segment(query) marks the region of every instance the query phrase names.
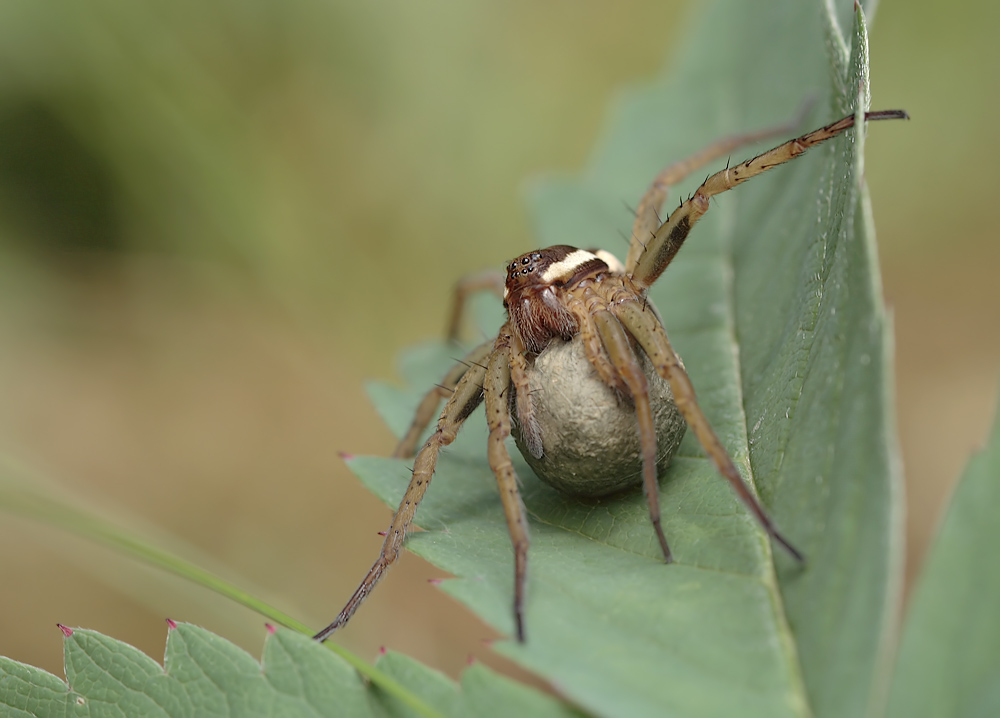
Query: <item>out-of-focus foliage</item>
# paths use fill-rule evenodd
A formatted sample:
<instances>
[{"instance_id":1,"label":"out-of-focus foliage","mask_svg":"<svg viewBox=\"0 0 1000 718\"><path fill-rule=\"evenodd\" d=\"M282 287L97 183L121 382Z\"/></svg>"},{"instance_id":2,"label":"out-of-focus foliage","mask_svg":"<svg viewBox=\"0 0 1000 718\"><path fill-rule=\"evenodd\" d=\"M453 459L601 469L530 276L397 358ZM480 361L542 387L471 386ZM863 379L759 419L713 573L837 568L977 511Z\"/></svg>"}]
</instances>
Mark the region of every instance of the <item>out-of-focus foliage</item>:
<instances>
[{"instance_id":1,"label":"out-of-focus foliage","mask_svg":"<svg viewBox=\"0 0 1000 718\"><path fill-rule=\"evenodd\" d=\"M988 445L972 457L951 499L916 586L901 641L890 701L890 717L954 715L975 718L996 715L1000 710L1000 620L995 609L1000 589L1000 565L993 560L1000 537L1000 407Z\"/></svg>"}]
</instances>

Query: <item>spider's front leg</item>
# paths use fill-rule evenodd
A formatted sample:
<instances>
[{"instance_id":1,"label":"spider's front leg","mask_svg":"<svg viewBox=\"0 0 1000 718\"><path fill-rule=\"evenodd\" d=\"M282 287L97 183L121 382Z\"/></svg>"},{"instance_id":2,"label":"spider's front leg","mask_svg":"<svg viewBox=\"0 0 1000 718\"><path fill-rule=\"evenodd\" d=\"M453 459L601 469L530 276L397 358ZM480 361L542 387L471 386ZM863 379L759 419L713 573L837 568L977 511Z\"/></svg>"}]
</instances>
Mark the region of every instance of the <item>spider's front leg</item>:
<instances>
[{"instance_id":1,"label":"spider's front leg","mask_svg":"<svg viewBox=\"0 0 1000 718\"><path fill-rule=\"evenodd\" d=\"M334 621L313 637L321 642L347 622L380 580L386 571L398 558L407 532L413 520L417 508L433 477L440 449L453 442L461 425L483 400L483 381L487 374L486 367L478 363L473 363L467 367L461 365L464 371L439 418L436 431L430 436L415 459L412 476L405 493L393 517L378 558L350 599ZM508 362L508 353L502 352L502 361Z\"/></svg>"},{"instance_id":2,"label":"spider's front leg","mask_svg":"<svg viewBox=\"0 0 1000 718\"><path fill-rule=\"evenodd\" d=\"M721 138L694 154L663 169L652 182L636 208L629 249L625 265L628 272L633 271L642 252L661 224L660 212L665 202L669 188L679 183L696 170L717 159L724 157L742 146L789 133L797 128L813 103L810 99L804 103L794 119L786 124L761 130L733 135Z\"/></svg>"},{"instance_id":3,"label":"spider's front leg","mask_svg":"<svg viewBox=\"0 0 1000 718\"><path fill-rule=\"evenodd\" d=\"M511 432L510 415L508 392L511 388L512 334L509 324L505 324L501 329L488 363L483 388L487 423L489 428L488 451L489 464L497 479L500 496L513 545L515 565L514 578L514 611L516 634L519 642L524 642L524 602L527 572L527 555L529 544L526 513L518 488L518 479L505 443Z\"/></svg>"},{"instance_id":4,"label":"spider's front leg","mask_svg":"<svg viewBox=\"0 0 1000 718\"><path fill-rule=\"evenodd\" d=\"M617 318L607 308L593 312L592 318L613 367L627 387L635 408L642 453L643 485L651 520L666 562L671 563L673 559L661 523L657 469L657 438L650 401L647 379L631 346L628 336Z\"/></svg>"},{"instance_id":5,"label":"spider's front leg","mask_svg":"<svg viewBox=\"0 0 1000 718\"><path fill-rule=\"evenodd\" d=\"M794 159L810 148L834 137L854 126L856 117L852 114L823 127L788 141L735 166L727 168L708 177L690 198L682 203L656 230L648 241L643 243L636 259L627 263L626 268L633 290L643 293L656 281L676 255L696 222L708 211L711 197L727 191L764 172ZM864 121L899 119L908 119L907 112L900 110L865 112Z\"/></svg>"},{"instance_id":6,"label":"spider's front leg","mask_svg":"<svg viewBox=\"0 0 1000 718\"><path fill-rule=\"evenodd\" d=\"M804 561L804 557L778 530L744 480L702 411L696 400L694 389L688 376L669 342L665 329L649 311L644 311L639 302L625 302L615 306L615 313L648 356L659 374L670 383L674 399L678 408L719 472L727 479L738 496L749 509L768 534L799 561Z\"/></svg>"}]
</instances>

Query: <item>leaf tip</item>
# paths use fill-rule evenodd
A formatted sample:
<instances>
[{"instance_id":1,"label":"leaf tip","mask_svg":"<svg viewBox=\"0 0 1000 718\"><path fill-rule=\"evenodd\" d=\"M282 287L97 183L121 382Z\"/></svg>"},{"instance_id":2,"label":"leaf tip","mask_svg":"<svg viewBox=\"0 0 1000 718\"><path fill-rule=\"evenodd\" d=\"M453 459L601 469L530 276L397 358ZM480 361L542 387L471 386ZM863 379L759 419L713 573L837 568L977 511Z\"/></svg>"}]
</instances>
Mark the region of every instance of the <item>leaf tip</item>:
<instances>
[{"instance_id":1,"label":"leaf tip","mask_svg":"<svg viewBox=\"0 0 1000 718\"><path fill-rule=\"evenodd\" d=\"M387 654L387 650L385 646L383 645L379 647L378 652L378 656L381 657L385 656Z\"/></svg>"},{"instance_id":2,"label":"leaf tip","mask_svg":"<svg viewBox=\"0 0 1000 718\"><path fill-rule=\"evenodd\" d=\"M61 630L65 637L67 638L71 637L74 633L72 629L60 623L56 623L57 627Z\"/></svg>"},{"instance_id":3,"label":"leaf tip","mask_svg":"<svg viewBox=\"0 0 1000 718\"><path fill-rule=\"evenodd\" d=\"M443 579L439 578L431 578L426 580L428 583L435 586L440 585L443 581Z\"/></svg>"},{"instance_id":4,"label":"leaf tip","mask_svg":"<svg viewBox=\"0 0 1000 718\"><path fill-rule=\"evenodd\" d=\"M341 450L338 454L343 461L348 462L352 461L355 457L355 455Z\"/></svg>"},{"instance_id":5,"label":"leaf tip","mask_svg":"<svg viewBox=\"0 0 1000 718\"><path fill-rule=\"evenodd\" d=\"M273 624L269 623L265 623L265 627L269 635L273 635L276 633L277 629Z\"/></svg>"},{"instance_id":6,"label":"leaf tip","mask_svg":"<svg viewBox=\"0 0 1000 718\"><path fill-rule=\"evenodd\" d=\"M168 630L173 630L177 628L177 622L172 619L168 618L167 617L166 622L168 626Z\"/></svg>"}]
</instances>

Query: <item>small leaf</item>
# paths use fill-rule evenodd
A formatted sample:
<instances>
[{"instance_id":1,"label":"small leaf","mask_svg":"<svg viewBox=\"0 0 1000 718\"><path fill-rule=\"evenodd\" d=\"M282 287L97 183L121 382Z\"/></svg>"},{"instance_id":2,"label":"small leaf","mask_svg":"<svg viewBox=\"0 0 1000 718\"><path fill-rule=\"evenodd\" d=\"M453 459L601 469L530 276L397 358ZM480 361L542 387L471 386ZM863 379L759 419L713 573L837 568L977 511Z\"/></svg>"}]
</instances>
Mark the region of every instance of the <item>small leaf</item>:
<instances>
[{"instance_id":1,"label":"small leaf","mask_svg":"<svg viewBox=\"0 0 1000 718\"><path fill-rule=\"evenodd\" d=\"M978 718L1000 715L1000 563L996 558L996 548L1000 543L1000 406L987 447L971 459L953 495L913 593L904 628L890 700L889 716L948 716Z\"/></svg>"}]
</instances>

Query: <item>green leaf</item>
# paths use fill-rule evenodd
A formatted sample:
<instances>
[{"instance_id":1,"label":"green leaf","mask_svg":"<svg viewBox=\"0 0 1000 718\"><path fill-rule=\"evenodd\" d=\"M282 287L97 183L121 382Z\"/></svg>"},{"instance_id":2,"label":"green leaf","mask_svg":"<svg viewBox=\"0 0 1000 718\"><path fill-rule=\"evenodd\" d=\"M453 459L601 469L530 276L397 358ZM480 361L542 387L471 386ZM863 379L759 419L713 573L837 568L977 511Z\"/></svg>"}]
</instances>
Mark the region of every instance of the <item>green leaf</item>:
<instances>
[{"instance_id":1,"label":"green leaf","mask_svg":"<svg viewBox=\"0 0 1000 718\"><path fill-rule=\"evenodd\" d=\"M91 630L76 629L64 640L66 682L46 672L0 657L0 704L4 716L122 716L178 718L185 716L217 716L264 717L408 718L412 716L496 716L523 715L557 718L571 718L580 714L550 697L514 683L481 666L472 667L459 685L402 655L390 654L380 659L378 668L404 689L393 694L365 681L347 661L306 636L282 628L267 637L260 662L233 644L199 627L181 623L169 630L163 666L131 646Z\"/></svg>"},{"instance_id":2,"label":"green leaf","mask_svg":"<svg viewBox=\"0 0 1000 718\"><path fill-rule=\"evenodd\" d=\"M1000 715L1000 614L997 609L1000 598L1000 564L996 560L995 549L1000 543L1000 415L999 409L987 448L972 458L954 493L911 598L890 697L890 716L950 716L976 718Z\"/></svg>"},{"instance_id":3,"label":"green leaf","mask_svg":"<svg viewBox=\"0 0 1000 718\"><path fill-rule=\"evenodd\" d=\"M900 493L887 378L890 360L871 223L861 172L862 136L853 131L718 199L652 294L679 353L683 356L704 409L743 472L752 480L782 529L809 557L805 568L777 554L689 436L661 485L665 525L678 564L663 566L641 493L590 501L567 498L539 483L519 456L515 460L530 518L532 541L525 644L499 643L497 650L547 679L563 694L601 715L866 715L881 706L901 578ZM545 183L532 196L542 246L559 243L624 250L616 238L632 224L623 202L634 203L659 169L727 133L785 123L808 97L816 100L803 131L853 111L867 96L867 43L862 12L834 18L830 3L775 2L763 5L731 1L714 3L695 28L670 78L627 95L584 178ZM500 631L511 634L512 556L505 523L485 454L485 424L477 414L443 457L416 520L427 531L410 536L408 548L459 577L442 586ZM455 351L431 345L407 356L404 374L411 387L406 393L379 386L372 395L393 430L406 426L419 394L440 379ZM406 462L370 457L353 460L352 468L383 500L395 506L410 476ZM837 28L854 27L848 39Z\"/></svg>"}]
</instances>

